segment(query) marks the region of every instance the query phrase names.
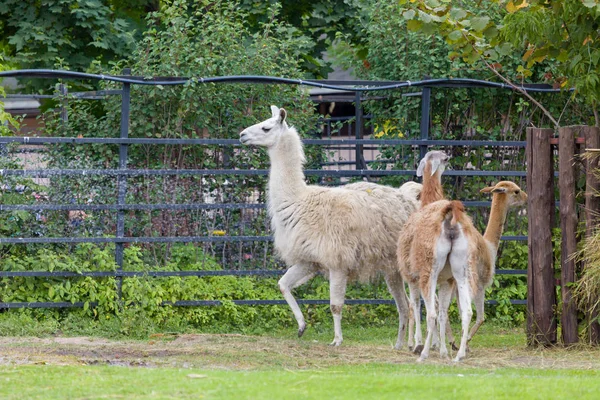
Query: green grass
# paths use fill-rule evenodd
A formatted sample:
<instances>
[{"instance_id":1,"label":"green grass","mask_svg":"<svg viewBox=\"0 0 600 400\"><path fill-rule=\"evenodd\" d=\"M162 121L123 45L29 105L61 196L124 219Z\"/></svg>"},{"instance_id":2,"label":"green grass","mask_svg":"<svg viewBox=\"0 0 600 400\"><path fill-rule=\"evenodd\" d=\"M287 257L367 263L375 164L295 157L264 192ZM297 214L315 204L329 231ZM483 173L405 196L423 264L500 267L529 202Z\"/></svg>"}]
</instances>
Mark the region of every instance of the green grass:
<instances>
[{"instance_id":1,"label":"green grass","mask_svg":"<svg viewBox=\"0 0 600 400\"><path fill-rule=\"evenodd\" d=\"M432 351L430 359L420 365L412 352L392 350L396 335L396 324L366 327L344 324L344 344L339 348L328 347L334 331L329 324L311 325L302 338L297 338L295 327L254 335L240 334L233 329L223 332L169 332L133 339L124 336L111 321L104 323L96 333L91 325L83 329L77 324L56 326L22 318L5 319L0 325L0 399L90 399L113 398L136 399L380 399L551 399L596 399L600 389L600 348L583 346L572 348L526 349L524 328L508 328L486 323L471 343L471 350L466 360L458 365L439 358L437 351ZM458 325L453 330L459 334Z\"/></svg>"},{"instance_id":2,"label":"green grass","mask_svg":"<svg viewBox=\"0 0 600 400\"><path fill-rule=\"evenodd\" d=\"M219 399L333 399L350 398L373 399L430 399L435 398L454 399L556 399L565 398L588 399L597 398L600 391L600 374L596 371L562 371L507 368L488 371L457 367L426 365L382 365L375 364L364 366L341 366L319 370L266 370L244 371L200 370L165 368L150 369L97 366L8 366L0 367L0 398L7 399L121 398L138 399L194 398Z\"/></svg>"}]
</instances>

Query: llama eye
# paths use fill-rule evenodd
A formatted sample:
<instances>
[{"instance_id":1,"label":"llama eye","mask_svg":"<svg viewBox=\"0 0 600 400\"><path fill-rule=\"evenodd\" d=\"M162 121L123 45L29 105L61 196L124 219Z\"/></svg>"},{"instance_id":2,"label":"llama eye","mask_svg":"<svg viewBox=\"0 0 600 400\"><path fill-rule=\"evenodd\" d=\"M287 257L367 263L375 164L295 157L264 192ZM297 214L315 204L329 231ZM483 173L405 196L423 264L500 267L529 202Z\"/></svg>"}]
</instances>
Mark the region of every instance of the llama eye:
<instances>
[{"instance_id":1,"label":"llama eye","mask_svg":"<svg viewBox=\"0 0 600 400\"><path fill-rule=\"evenodd\" d=\"M516 194L518 195L520 192L520 190L516 190L515 193Z\"/></svg>"},{"instance_id":2,"label":"llama eye","mask_svg":"<svg viewBox=\"0 0 600 400\"><path fill-rule=\"evenodd\" d=\"M263 127L262 126L262 130L265 132L271 131L269 130L272 128Z\"/></svg>"}]
</instances>

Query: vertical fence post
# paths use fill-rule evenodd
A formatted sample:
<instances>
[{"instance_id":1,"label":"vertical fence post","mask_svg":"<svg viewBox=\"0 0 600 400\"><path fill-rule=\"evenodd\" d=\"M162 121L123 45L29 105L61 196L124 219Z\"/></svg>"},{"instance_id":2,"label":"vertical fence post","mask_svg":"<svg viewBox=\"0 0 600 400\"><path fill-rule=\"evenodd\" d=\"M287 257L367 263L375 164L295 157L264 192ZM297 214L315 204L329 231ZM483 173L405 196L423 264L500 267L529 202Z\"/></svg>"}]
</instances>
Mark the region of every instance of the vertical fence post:
<instances>
[{"instance_id":1,"label":"vertical fence post","mask_svg":"<svg viewBox=\"0 0 600 400\"><path fill-rule=\"evenodd\" d=\"M422 87L421 104L421 110L420 133L420 139L425 140L429 139L430 126L431 110L431 88L427 87ZM419 150L420 155L420 159L424 158L425 154L427 153L428 145L420 145Z\"/></svg>"},{"instance_id":2,"label":"vertical fence post","mask_svg":"<svg viewBox=\"0 0 600 400\"><path fill-rule=\"evenodd\" d=\"M122 94L120 132L120 138L124 139L128 138L130 114L130 83L123 83ZM125 175L118 175L117 180L117 205L126 205L127 181ZM124 238L124 227L125 213L123 209L117 210L116 233L116 238ZM119 144L119 169L127 169L128 144ZM115 244L115 260L119 271L122 271L124 246L124 242L119 242ZM117 279L117 289L119 301L122 299L122 276ZM123 75L130 75L132 71L128 68L123 69Z\"/></svg>"},{"instance_id":3,"label":"vertical fence post","mask_svg":"<svg viewBox=\"0 0 600 400\"><path fill-rule=\"evenodd\" d=\"M575 184L575 136L581 130L581 126L559 127L559 189L560 211L561 245L561 286L562 304L561 321L562 341L565 346L578 342L577 307L573 299L571 286L575 281L575 261L572 257L577 248L576 236L577 224L577 215L575 193L576 189Z\"/></svg>"},{"instance_id":4,"label":"vertical fence post","mask_svg":"<svg viewBox=\"0 0 600 400\"><path fill-rule=\"evenodd\" d=\"M552 247L552 229L555 211L553 160L550 139L553 134L553 129L527 128L527 191L529 196L528 207L528 240L529 256L528 260L527 337L529 346L548 345L556 343L557 329L554 311L556 304L556 295L554 273L554 259Z\"/></svg>"},{"instance_id":5,"label":"vertical fence post","mask_svg":"<svg viewBox=\"0 0 600 400\"><path fill-rule=\"evenodd\" d=\"M585 203L586 237L592 235L597 228L600 221L600 199L597 195L600 188L600 183L598 179L593 173L600 168L600 157L596 156L593 158L588 158L586 165L586 180ZM585 144L586 148L600 148L600 129L592 126L587 126L584 128L585 136ZM590 323L589 330L589 337L590 343L595 344L600 343L600 325L598 322ZM590 313L588 312L586 316L589 322L598 318L598 312Z\"/></svg>"},{"instance_id":6,"label":"vertical fence post","mask_svg":"<svg viewBox=\"0 0 600 400\"><path fill-rule=\"evenodd\" d=\"M65 127L68 121L68 103L67 98L68 92L68 88L65 84L61 83L60 85L59 83L59 92L61 96L61 110L60 117L63 127Z\"/></svg>"},{"instance_id":7,"label":"vertical fence post","mask_svg":"<svg viewBox=\"0 0 600 400\"><path fill-rule=\"evenodd\" d=\"M358 141L363 138L362 123L363 115L362 111L361 96L361 92L357 90L355 93L355 137ZM356 170L367 169L365 159L364 161L363 148L365 146L357 144L355 147L355 162Z\"/></svg>"}]
</instances>

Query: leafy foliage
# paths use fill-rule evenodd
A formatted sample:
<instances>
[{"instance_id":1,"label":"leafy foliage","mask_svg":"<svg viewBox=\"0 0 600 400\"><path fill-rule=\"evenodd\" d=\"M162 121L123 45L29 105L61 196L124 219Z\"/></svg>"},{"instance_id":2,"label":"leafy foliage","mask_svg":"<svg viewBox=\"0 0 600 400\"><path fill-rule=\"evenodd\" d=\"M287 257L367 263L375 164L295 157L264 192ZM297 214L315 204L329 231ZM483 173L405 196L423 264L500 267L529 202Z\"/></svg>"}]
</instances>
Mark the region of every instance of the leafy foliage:
<instances>
[{"instance_id":1,"label":"leafy foliage","mask_svg":"<svg viewBox=\"0 0 600 400\"><path fill-rule=\"evenodd\" d=\"M600 13L600 1L560 0L555 1L537 0L495 0L483 2L483 9L468 1L454 2L432 0L406 1L399 1L406 9L402 14L407 21L407 26L413 31L434 32L439 33L452 48L451 57L460 57L469 64L481 61L491 70L523 80L534 75L533 66L553 66L545 74L547 78L563 88L574 87L595 111L600 91L600 49L597 38L598 20ZM522 63L515 68L506 65L504 60L516 51L522 52Z\"/></svg>"},{"instance_id":2,"label":"leafy foliage","mask_svg":"<svg viewBox=\"0 0 600 400\"><path fill-rule=\"evenodd\" d=\"M130 66L135 76L151 76L280 75L295 78L302 77L300 56L309 44L305 39L297 37L277 17L277 7L261 32L252 33L243 25L247 15L230 2L212 2L209 8L200 3L188 8L186 1L174 1L148 17L149 28L134 54L107 72L98 63L93 68L100 73L120 74L124 65ZM302 134L309 135L315 125L313 108L305 92L294 86L279 86L275 91L271 85L205 84L195 78L183 86L152 86L132 85L130 137L153 138L207 138L238 139L239 130L267 117L271 103L287 107L292 122ZM266 181L262 175L239 176L206 173L201 175L130 177L127 183L127 203L187 204L192 203L247 203L264 202ZM241 209L209 210L168 210L127 212L126 236L174 236L263 235L268 226L265 210ZM142 169L266 169L268 164L266 152L258 149L231 146L133 145L128 147L128 167ZM101 101L78 100L67 97L59 99L69 115L68 121L62 121L58 107L47 114L46 130L50 136L115 137L120 128L121 108L120 95ZM90 176L77 178L53 177L49 188L47 201L60 204L114 204L117 197L116 178L109 176ZM80 146L56 145L48 153L48 166L62 168L118 168L118 147L102 145ZM90 236L114 234L116 220L113 212L86 212L84 218L66 218L59 212L47 212L48 236L67 233ZM271 244L265 242L241 243L206 243L205 250L225 264L239 260L238 268L260 264L264 267L275 265L267 250ZM155 263L169 260L169 246L157 247ZM308 148L309 163L318 161L319 149ZM121 85L105 84L104 89L120 89Z\"/></svg>"},{"instance_id":3,"label":"leafy foliage","mask_svg":"<svg viewBox=\"0 0 600 400\"><path fill-rule=\"evenodd\" d=\"M11 62L26 68L47 68L53 66L58 58L72 69L79 70L86 70L93 60L107 61L130 54L134 46L133 26L125 19L116 17L116 13L105 0L52 0L40 2L13 0L7 0L0 3L1 28L10 50Z\"/></svg>"},{"instance_id":4,"label":"leafy foliage","mask_svg":"<svg viewBox=\"0 0 600 400\"><path fill-rule=\"evenodd\" d=\"M121 303L118 298L115 278L95 278L89 277L55 278L14 277L0 279L3 302L34 302L39 301L68 302L84 302L84 308L79 310L65 310L47 309L12 311L32 315L41 320L52 320L62 323L68 323L69 319L80 317L92 323L114 319L118 321L121 333L135 337L146 337L150 333L166 328L180 331L191 328L216 331L221 330L266 331L296 324L287 306L235 306L231 300L281 299L275 278L223 276L193 277L172 277L154 278L146 276L123 278ZM5 271L65 271L81 273L91 271L114 271L117 267L114 261L113 246L100 247L89 244L78 244L70 254L43 249L23 257L11 256L1 259L0 268ZM125 249L125 270L143 271L218 270L222 268L214 259L203 252L201 248L193 245L178 245L173 248L171 262L160 267L146 264L142 248L132 246ZM395 306L365 306L347 307L344 318L351 323L383 325L396 318ZM350 288L347 298L390 298L382 281L375 285L364 285ZM328 299L328 283L322 279L317 279L297 291L299 297L309 299ZM330 320L329 306L304 306L310 325L320 325ZM181 300L219 300L223 302L223 306L207 307L175 307L161 304Z\"/></svg>"}]
</instances>

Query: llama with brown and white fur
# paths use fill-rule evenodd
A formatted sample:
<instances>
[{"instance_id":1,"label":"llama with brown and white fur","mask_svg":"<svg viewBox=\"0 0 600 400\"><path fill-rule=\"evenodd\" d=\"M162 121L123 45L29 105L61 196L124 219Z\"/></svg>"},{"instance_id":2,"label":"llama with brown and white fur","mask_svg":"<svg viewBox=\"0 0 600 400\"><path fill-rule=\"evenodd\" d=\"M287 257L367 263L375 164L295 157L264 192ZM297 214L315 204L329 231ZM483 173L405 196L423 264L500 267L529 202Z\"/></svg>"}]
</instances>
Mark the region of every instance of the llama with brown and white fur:
<instances>
[{"instance_id":1,"label":"llama with brown and white fur","mask_svg":"<svg viewBox=\"0 0 600 400\"><path fill-rule=\"evenodd\" d=\"M408 305L403 281L396 267L396 240L406 220L419 206L416 196L418 184L412 183L406 186L407 196L402 188L394 189L367 183L356 184L351 187L332 188L306 184L303 169L305 158L302 142L296 130L286 124L286 110L271 106L272 117L264 121L247 128L240 133L240 140L243 144L267 147L271 164L268 185L268 211L271 218L275 249L286 264L291 266L279 281L279 288L298 322L298 336L302 335L306 326L304 317L292 293L293 289L309 280L320 272L330 280L330 306L334 322L334 339L332 345L339 346L342 342L341 318L347 283L355 279L365 281L379 272L384 275L389 289L396 303L399 314L399 331L395 348L402 347L408 315Z\"/></svg>"},{"instance_id":2,"label":"llama with brown and white fur","mask_svg":"<svg viewBox=\"0 0 600 400\"><path fill-rule=\"evenodd\" d=\"M445 342L445 330L447 319L447 312L453 291L452 282L456 282L461 315L462 335L459 349L454 361L459 361L465 357L472 311L471 302L475 300L479 322L474 326L475 331L483 319L483 302L485 291L492 281L499 242L509 208L525 204L528 195L515 184L508 181L502 181L491 187L485 188L480 192L493 194L490 216L485 233L481 235L475 228L470 217L465 213L463 204L459 201L442 200L432 203L415 213L411 219L411 223L415 224L415 236L410 249L410 273L417 275L419 280L419 288L425 301L427 313L427 336L419 360L420 362L428 357L437 316L436 303L436 285L440 286L438 295L439 307L440 353L441 357L447 357L448 353Z\"/></svg>"},{"instance_id":3,"label":"llama with brown and white fur","mask_svg":"<svg viewBox=\"0 0 600 400\"><path fill-rule=\"evenodd\" d=\"M410 260L410 249L414 240L416 225L410 220L415 217L411 216L405 228L400 235L398 243L398 250L397 254L399 269L403 275L403 279L408 283L410 291L409 304L410 309L408 346L418 353L422 348L422 336L420 320L420 292L418 283L419 279L416 269L409 266ZM436 201L443 200L444 195L441 178L445 170L450 157L442 151L433 150L427 153L420 161L416 172L417 176L422 177L423 185L420 197L421 207L422 208ZM452 336L451 330L448 329L449 336ZM438 335L435 335L433 340L436 341ZM407 272L412 270L412 274Z\"/></svg>"}]
</instances>

